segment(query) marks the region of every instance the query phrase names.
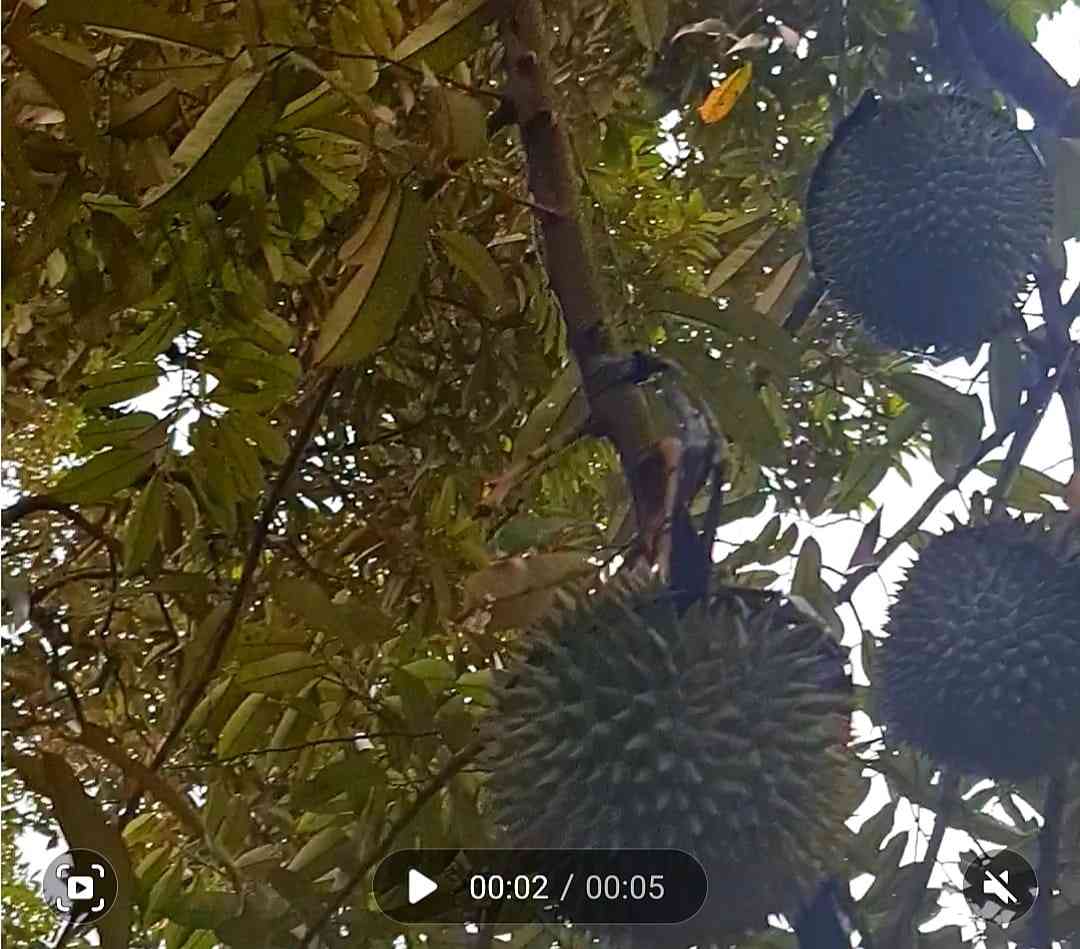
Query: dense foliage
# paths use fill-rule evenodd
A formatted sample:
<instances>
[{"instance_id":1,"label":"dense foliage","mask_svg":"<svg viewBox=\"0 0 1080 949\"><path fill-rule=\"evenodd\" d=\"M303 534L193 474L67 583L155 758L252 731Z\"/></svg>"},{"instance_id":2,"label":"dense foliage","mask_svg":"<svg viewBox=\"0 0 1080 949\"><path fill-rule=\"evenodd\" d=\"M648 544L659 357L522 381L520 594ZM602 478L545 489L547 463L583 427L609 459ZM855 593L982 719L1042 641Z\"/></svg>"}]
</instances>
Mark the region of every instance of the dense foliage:
<instances>
[{"instance_id":1,"label":"dense foliage","mask_svg":"<svg viewBox=\"0 0 1080 949\"><path fill-rule=\"evenodd\" d=\"M3 188L4 554L4 758L69 844L94 841L121 873L122 902L98 928L107 949L388 945L399 930L370 903L369 870L400 846L446 847L499 841L485 808L484 772L468 758L507 646L548 607L554 590L625 554L634 534L630 493L612 446L583 429L587 409L537 223L555 210L533 200L517 128L490 122L505 82L498 2L479 0L162 0L4 2ZM992 420L980 400L915 369L918 361L873 345L827 298L797 336L781 326L812 280L801 229L803 188L833 126L869 86L893 93L924 84L938 50L927 15L906 1L558 0L546 9L560 126L570 132L585 219L618 343L678 362L692 392L712 405L728 442L721 536L742 538L741 520L772 512L763 529L716 565L725 583L761 588L781 580L840 635L852 589L875 565L876 521L839 592L825 582L809 518L867 513L875 486L914 455L930 456L948 491L1022 423L1021 396L1038 379L1040 353L1007 338L995 343ZM924 863L898 867L906 833L882 848L901 800L938 807L930 762L877 739L860 748L893 797L852 839L851 873L878 877L856 908L861 931L882 934L934 914ZM4 793L4 907L6 932L41 937L43 912L17 877L12 836L42 819ZM992 799L1013 813L1009 790L995 785L952 807L951 825L1036 856L1036 825L1018 814L1014 827L982 811ZM1068 138L1056 143L1057 243L1079 232L1080 150ZM1012 459L1007 501L1017 511L1046 512L1066 487ZM1080 926L1076 865L1061 878L1060 934ZM1009 5L1010 28L1029 35L1052 2ZM514 946L580 937L538 925L514 928ZM951 924L919 945L958 946L961 931ZM795 944L777 928L741 948ZM919 523L877 551L878 561L917 536ZM662 401L649 396L657 432L672 424ZM460 932L430 929L427 944L460 943ZM1076 790L1066 834L1077 835Z\"/></svg>"}]
</instances>

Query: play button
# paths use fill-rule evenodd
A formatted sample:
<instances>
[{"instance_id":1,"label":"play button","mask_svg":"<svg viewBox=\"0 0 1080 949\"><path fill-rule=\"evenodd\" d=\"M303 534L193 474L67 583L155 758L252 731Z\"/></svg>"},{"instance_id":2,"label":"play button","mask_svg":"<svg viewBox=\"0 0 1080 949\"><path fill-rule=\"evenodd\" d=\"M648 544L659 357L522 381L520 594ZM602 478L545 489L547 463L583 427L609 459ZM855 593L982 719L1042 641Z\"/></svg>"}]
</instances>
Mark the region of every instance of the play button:
<instances>
[{"instance_id":1,"label":"play button","mask_svg":"<svg viewBox=\"0 0 1080 949\"><path fill-rule=\"evenodd\" d=\"M414 868L410 868L407 876L408 904L414 905L427 897L438 889L438 884L431 879Z\"/></svg>"}]
</instances>

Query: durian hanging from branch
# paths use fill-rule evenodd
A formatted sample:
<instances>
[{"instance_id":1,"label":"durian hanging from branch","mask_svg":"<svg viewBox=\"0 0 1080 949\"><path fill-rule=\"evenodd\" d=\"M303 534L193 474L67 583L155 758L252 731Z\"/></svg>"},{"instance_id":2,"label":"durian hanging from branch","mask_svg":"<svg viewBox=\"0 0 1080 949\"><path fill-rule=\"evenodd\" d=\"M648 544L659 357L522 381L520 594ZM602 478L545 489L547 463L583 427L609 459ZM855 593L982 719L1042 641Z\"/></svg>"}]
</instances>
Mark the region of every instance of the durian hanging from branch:
<instances>
[{"instance_id":1,"label":"durian hanging from branch","mask_svg":"<svg viewBox=\"0 0 1080 949\"><path fill-rule=\"evenodd\" d=\"M722 591L681 614L671 590L652 580L618 576L598 592L569 599L528 635L526 652L510 667L486 726L491 814L513 848L673 848L694 854L709 874L709 899L695 918L679 926L600 928L618 946L679 947L692 944L725 946L743 931L765 928L768 913L794 913L811 898L819 881L842 863L847 818L862 796L858 763L846 752L852 697L841 648L820 627L776 593ZM573 905L562 908L573 919Z\"/></svg>"},{"instance_id":2,"label":"durian hanging from branch","mask_svg":"<svg viewBox=\"0 0 1080 949\"><path fill-rule=\"evenodd\" d=\"M1047 243L1052 224L1052 189L1041 159L1007 115L958 95L920 94L897 100L879 99L869 91L840 125L813 172L808 193L806 215L813 266L836 302L859 318L872 335L889 347L946 357L975 349L1018 318L1018 298Z\"/></svg>"},{"instance_id":3,"label":"durian hanging from branch","mask_svg":"<svg viewBox=\"0 0 1080 949\"><path fill-rule=\"evenodd\" d=\"M961 526L930 541L910 570L889 616L887 633L876 660L882 695L882 716L891 734L929 754L937 763L982 776L1019 780L1046 775L1062 761L1080 756L1080 531L1072 518L1054 513L1030 524L1007 518Z\"/></svg>"}]
</instances>

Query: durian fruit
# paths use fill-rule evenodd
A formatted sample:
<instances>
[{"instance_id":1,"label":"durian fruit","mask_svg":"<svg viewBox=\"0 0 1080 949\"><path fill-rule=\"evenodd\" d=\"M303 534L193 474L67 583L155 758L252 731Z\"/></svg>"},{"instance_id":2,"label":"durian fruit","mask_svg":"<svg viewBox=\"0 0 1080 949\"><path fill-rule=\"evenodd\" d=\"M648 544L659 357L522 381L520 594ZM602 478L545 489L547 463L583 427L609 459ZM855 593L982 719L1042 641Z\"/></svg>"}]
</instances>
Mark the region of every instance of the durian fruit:
<instances>
[{"instance_id":1,"label":"durian fruit","mask_svg":"<svg viewBox=\"0 0 1080 949\"><path fill-rule=\"evenodd\" d=\"M890 348L944 356L972 350L1017 318L1017 301L1034 261L1046 245L1052 224L1052 188L1042 161L1008 114L959 95L921 94L897 100L877 99L870 91L840 124L812 174L807 198L806 217L813 266L841 307L862 318L864 329Z\"/></svg>"},{"instance_id":2,"label":"durian fruit","mask_svg":"<svg viewBox=\"0 0 1080 949\"><path fill-rule=\"evenodd\" d=\"M1080 751L1080 536L1080 531L1049 515L1034 523L1008 519L958 527L931 540L910 569L890 614L875 666L881 689L881 713L890 734L908 742L941 764L986 777L1020 780L1047 774L1053 766Z\"/></svg>"},{"instance_id":3,"label":"durian fruit","mask_svg":"<svg viewBox=\"0 0 1080 949\"><path fill-rule=\"evenodd\" d=\"M728 592L678 614L669 592L647 580L618 577L593 595L568 598L529 634L527 653L512 663L485 726L490 743L488 792L493 817L512 848L670 848L694 854L709 876L707 905L689 922L672 926L593 927L594 934L628 947L726 946L742 932L764 927L768 913L793 910L841 855L845 822L860 799L858 766L846 751L852 698L842 651L831 637L783 599L759 592L756 601Z\"/></svg>"}]
</instances>

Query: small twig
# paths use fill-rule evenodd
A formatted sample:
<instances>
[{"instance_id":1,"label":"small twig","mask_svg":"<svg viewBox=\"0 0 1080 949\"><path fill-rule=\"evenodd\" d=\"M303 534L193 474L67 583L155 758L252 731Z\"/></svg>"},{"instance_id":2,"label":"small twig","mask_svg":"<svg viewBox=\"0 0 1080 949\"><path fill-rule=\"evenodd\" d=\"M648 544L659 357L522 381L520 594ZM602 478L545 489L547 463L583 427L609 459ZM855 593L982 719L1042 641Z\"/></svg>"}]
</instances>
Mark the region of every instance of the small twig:
<instances>
[{"instance_id":1,"label":"small twig","mask_svg":"<svg viewBox=\"0 0 1080 949\"><path fill-rule=\"evenodd\" d=\"M1065 376L1072 371L1075 348L1069 347L1058 364L1054 375L1032 393L1030 401L1023 407L1022 418L1016 426L1014 437L990 495L993 500L991 516L996 517L1003 513L1007 505L1006 499L1014 482L1022 460L1050 401L1061 385Z\"/></svg>"},{"instance_id":2,"label":"small twig","mask_svg":"<svg viewBox=\"0 0 1080 949\"><path fill-rule=\"evenodd\" d=\"M285 45L274 43L263 43L246 47L250 49L272 48L286 52L327 54L343 59L371 61L381 65L402 70L422 80L426 78L423 70L388 57L370 53L361 53L327 46L307 44L303 45ZM473 86L445 75L441 75L439 81L473 95L488 97L497 100L501 100L500 94L494 90Z\"/></svg>"},{"instance_id":3,"label":"small twig","mask_svg":"<svg viewBox=\"0 0 1080 949\"><path fill-rule=\"evenodd\" d=\"M378 864L389 851L397 837L415 818L425 804L449 783L463 768L474 760L483 748L483 742L477 739L455 753L418 793L413 803L400 814L390 825L381 843L361 864L332 899L309 933L305 944L308 949L314 949L318 944L319 936L334 915L344 904L374 866Z\"/></svg>"},{"instance_id":4,"label":"small twig","mask_svg":"<svg viewBox=\"0 0 1080 949\"><path fill-rule=\"evenodd\" d=\"M326 377L315 395L307 415L264 503L243 566L240 578L234 590L228 609L214 638L209 645L201 672L184 697L172 727L159 747L149 766L152 771L158 769L168 756L206 690L214 675L239 618L255 575L277 509L295 472L308 442L317 428L322 412L332 393L338 377L336 369ZM121 821L121 827L133 816L138 799L136 794L128 803Z\"/></svg>"},{"instance_id":5,"label":"small twig","mask_svg":"<svg viewBox=\"0 0 1080 949\"><path fill-rule=\"evenodd\" d=\"M291 745L263 748L239 753L222 758L210 758L184 765L183 769L224 766L239 760L262 755L285 753L323 746L352 743L358 741L385 738L402 738L417 739L438 736L437 730L416 733L402 732L364 732L348 735L317 739Z\"/></svg>"},{"instance_id":6,"label":"small twig","mask_svg":"<svg viewBox=\"0 0 1080 949\"><path fill-rule=\"evenodd\" d=\"M910 949L912 938L912 929L916 915L924 900L930 878L937 861L951 812L957 801L960 780L958 775L942 771L940 778L940 800L926 854L916 877L910 881L910 889L906 896L906 901L896 919L891 938L885 944L892 949Z\"/></svg>"},{"instance_id":7,"label":"small twig","mask_svg":"<svg viewBox=\"0 0 1080 949\"><path fill-rule=\"evenodd\" d=\"M114 553L120 553L120 544L69 504L55 499L47 495L22 497L0 513L0 526L8 530L25 517L37 512L48 511L59 513L89 535L100 541Z\"/></svg>"},{"instance_id":8,"label":"small twig","mask_svg":"<svg viewBox=\"0 0 1080 949\"><path fill-rule=\"evenodd\" d=\"M997 431L982 441L971 460L956 470L954 475L937 486L904 525L885 542L874 555L874 562L856 571L837 592L837 605L848 602L864 580L872 574L922 527L923 523L941 501L963 481L991 451L1002 445L1012 432L1007 428Z\"/></svg>"}]
</instances>

